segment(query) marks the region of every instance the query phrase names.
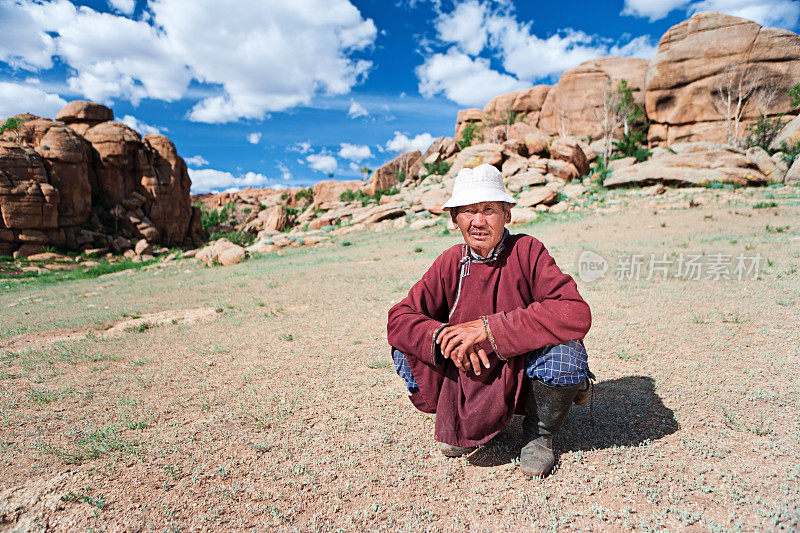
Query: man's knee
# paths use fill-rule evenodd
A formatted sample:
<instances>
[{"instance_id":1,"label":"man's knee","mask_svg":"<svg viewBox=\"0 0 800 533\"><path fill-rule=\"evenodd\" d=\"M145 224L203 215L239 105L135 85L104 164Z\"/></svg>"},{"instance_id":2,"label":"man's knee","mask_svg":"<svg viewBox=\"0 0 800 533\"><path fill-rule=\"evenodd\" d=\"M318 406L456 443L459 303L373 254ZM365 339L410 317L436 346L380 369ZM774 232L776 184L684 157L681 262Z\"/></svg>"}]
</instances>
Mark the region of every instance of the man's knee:
<instances>
[{"instance_id":1,"label":"man's knee","mask_svg":"<svg viewBox=\"0 0 800 533\"><path fill-rule=\"evenodd\" d=\"M588 371L588 355L581 341L575 340L560 344L543 347L528 353L526 361L526 374L529 378L538 379L547 385L556 386L568 386L580 383L586 379Z\"/></svg>"}]
</instances>

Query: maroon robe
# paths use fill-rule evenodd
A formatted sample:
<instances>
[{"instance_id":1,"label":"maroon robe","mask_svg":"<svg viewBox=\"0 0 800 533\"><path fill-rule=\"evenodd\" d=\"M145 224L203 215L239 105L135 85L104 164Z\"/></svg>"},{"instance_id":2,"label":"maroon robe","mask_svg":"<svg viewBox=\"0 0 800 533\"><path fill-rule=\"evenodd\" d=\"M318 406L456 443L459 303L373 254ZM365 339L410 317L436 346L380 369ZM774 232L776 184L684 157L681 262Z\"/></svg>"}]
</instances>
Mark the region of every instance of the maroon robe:
<instances>
[{"instance_id":1,"label":"maroon robe","mask_svg":"<svg viewBox=\"0 0 800 533\"><path fill-rule=\"evenodd\" d=\"M466 244L456 245L442 253L404 299L391 308L388 315L388 339L390 346L405 353L420 390L409 397L420 411L436 414L434 439L456 446L472 446L486 443L505 427L515 412L523 413L529 385L524 373L526 353L538 348L584 338L590 327L591 317L589 306L581 297L571 276L563 273L540 241L525 234L507 236L502 250L496 260L483 263L469 261L468 275L462 278L460 293L456 304L462 259L469 252ZM444 323L457 324L487 316L492 338L481 344L489 356L490 369L483 368L480 376L458 370L450 359L443 359L433 336Z\"/></svg>"}]
</instances>

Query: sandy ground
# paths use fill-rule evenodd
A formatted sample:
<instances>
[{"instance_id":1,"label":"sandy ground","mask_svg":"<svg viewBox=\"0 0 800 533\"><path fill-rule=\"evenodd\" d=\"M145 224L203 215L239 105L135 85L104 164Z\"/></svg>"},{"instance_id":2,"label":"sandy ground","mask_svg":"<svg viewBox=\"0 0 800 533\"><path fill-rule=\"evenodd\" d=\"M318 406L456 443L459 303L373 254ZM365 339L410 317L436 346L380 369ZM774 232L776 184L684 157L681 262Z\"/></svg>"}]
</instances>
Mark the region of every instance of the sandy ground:
<instances>
[{"instance_id":1,"label":"sandy ground","mask_svg":"<svg viewBox=\"0 0 800 533\"><path fill-rule=\"evenodd\" d=\"M618 194L614 209L587 208L513 230L534 235L545 243L563 270L573 275L593 312L593 326L585 342L597 377L592 425L587 406L574 408L556 443L559 461L555 474L544 480L526 480L517 467L521 420L517 419L496 440L465 458L445 459L432 442L433 417L415 411L392 367L385 337L386 314L443 249L460 239L437 228L346 235L326 247L295 249L228 267L207 268L189 261L84 280L22 287L0 283L0 528L112 531L271 530L518 530L522 529L769 530L800 528L800 327L800 188L681 192L670 205L659 199L635 199L635 192ZM580 279L578 256L588 249L608 260L606 276L593 282ZM676 275L677 261L697 256L701 279ZM738 257L760 259L758 275L738 276L734 268ZM665 258L671 266L666 277L650 268L650 257ZM640 275L625 267L636 254L643 256ZM729 280L718 274L727 256ZM760 202L775 202L777 207L753 208ZM687 207L694 196L702 199L699 207Z\"/></svg>"}]
</instances>

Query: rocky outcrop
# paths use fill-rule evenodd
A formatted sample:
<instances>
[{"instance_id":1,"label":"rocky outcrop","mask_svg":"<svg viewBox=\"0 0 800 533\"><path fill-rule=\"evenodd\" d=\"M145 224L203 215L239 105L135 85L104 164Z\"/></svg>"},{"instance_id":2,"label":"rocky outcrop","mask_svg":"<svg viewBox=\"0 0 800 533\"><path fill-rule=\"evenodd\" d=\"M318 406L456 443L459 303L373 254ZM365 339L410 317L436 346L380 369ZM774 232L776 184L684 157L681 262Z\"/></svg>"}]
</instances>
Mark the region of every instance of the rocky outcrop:
<instances>
[{"instance_id":1,"label":"rocky outcrop","mask_svg":"<svg viewBox=\"0 0 800 533\"><path fill-rule=\"evenodd\" d=\"M744 109L743 118L746 123L762 114L777 115L790 109L788 90L800 77L800 36L787 30L763 27L749 20L713 12L701 12L671 28L660 39L658 50L648 67L645 83L645 100L648 119L653 123L650 141L671 143L683 140L726 141L727 135L724 117L714 104L714 96L722 86L742 80L745 85L754 84L756 92L769 87L776 90L774 99L770 101L753 97ZM739 132L744 133L744 124Z\"/></svg>"},{"instance_id":2,"label":"rocky outcrop","mask_svg":"<svg viewBox=\"0 0 800 533\"><path fill-rule=\"evenodd\" d=\"M418 150L404 153L380 167L372 174L365 189L368 194L373 195L378 191L386 190L406 179L412 176L418 175L422 167L421 154Z\"/></svg>"},{"instance_id":3,"label":"rocky outcrop","mask_svg":"<svg viewBox=\"0 0 800 533\"><path fill-rule=\"evenodd\" d=\"M624 78L634 89L634 99L644 102L645 75L649 64L645 59L631 58L605 57L583 63L577 67L565 71L558 82L547 94L537 126L552 135L573 135L598 139L603 133L595 114L595 109L601 105L605 93L616 91L618 82Z\"/></svg>"},{"instance_id":4,"label":"rocky outcrop","mask_svg":"<svg viewBox=\"0 0 800 533\"><path fill-rule=\"evenodd\" d=\"M67 104L57 116L63 123L28 115L18 115L25 121L19 131L19 142L0 140L0 255L26 255L40 251L43 245L51 245L72 249L103 248L121 252L130 247L124 243L144 238L152 243L191 244L199 241L199 211L191 206L189 176L184 162L169 139L160 135L151 135L142 140L139 134L123 124L108 122L114 116L110 108L90 102L78 101Z\"/></svg>"},{"instance_id":5,"label":"rocky outcrop","mask_svg":"<svg viewBox=\"0 0 800 533\"><path fill-rule=\"evenodd\" d=\"M766 185L770 179L760 171L757 165L741 151L720 145L714 145L710 143L688 143L683 145L674 145L673 149L676 153L667 152L642 163L626 166L613 170L612 175L603 182L603 186L610 187L637 185L647 185L658 183L685 186L707 185L715 182L742 185Z\"/></svg>"}]
</instances>

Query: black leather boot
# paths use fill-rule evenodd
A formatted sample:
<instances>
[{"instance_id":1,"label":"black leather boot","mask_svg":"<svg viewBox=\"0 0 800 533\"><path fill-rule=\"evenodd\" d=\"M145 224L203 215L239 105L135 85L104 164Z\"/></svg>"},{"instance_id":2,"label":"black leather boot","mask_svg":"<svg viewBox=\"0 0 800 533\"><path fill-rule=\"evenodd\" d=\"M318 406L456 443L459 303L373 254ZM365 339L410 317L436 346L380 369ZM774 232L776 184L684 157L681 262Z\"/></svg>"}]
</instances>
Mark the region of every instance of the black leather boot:
<instances>
[{"instance_id":1,"label":"black leather boot","mask_svg":"<svg viewBox=\"0 0 800 533\"><path fill-rule=\"evenodd\" d=\"M582 387L584 383L563 387L556 387L548 386L534 378L526 406L526 415L523 421L523 435L527 443L520 452L520 468L523 474L532 477L546 477L552 470L555 463L552 440L554 435L561 429L576 395Z\"/></svg>"}]
</instances>

